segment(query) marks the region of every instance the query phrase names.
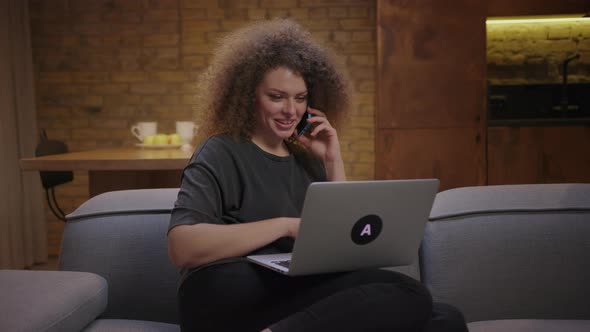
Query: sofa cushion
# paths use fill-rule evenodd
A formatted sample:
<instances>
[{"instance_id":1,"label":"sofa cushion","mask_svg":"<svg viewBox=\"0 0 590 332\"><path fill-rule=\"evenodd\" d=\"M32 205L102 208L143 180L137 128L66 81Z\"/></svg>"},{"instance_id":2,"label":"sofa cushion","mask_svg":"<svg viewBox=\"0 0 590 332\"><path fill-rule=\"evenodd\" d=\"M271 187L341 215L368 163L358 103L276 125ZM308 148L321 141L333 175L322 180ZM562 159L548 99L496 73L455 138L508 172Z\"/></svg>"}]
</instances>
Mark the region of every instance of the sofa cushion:
<instances>
[{"instance_id":1,"label":"sofa cushion","mask_svg":"<svg viewBox=\"0 0 590 332\"><path fill-rule=\"evenodd\" d=\"M469 322L503 319L533 318L542 319L590 319L590 308L587 294L590 294L590 206L590 184L544 184L540 185L517 185L459 188L439 193L436 198L421 249L421 266L422 280L430 289L435 301L451 303L459 308Z\"/></svg>"},{"instance_id":2,"label":"sofa cushion","mask_svg":"<svg viewBox=\"0 0 590 332\"><path fill-rule=\"evenodd\" d=\"M180 332L180 328L179 325L158 322L133 320L109 319L98 319L91 323L83 332Z\"/></svg>"},{"instance_id":3,"label":"sofa cushion","mask_svg":"<svg viewBox=\"0 0 590 332\"><path fill-rule=\"evenodd\" d=\"M63 238L59 266L60 270L92 272L102 276L109 282L109 303L101 318L147 320L171 323L178 323L178 314L176 296L177 282L179 275L177 268L170 262L167 252L167 231L171 210L175 202L178 189L146 189L109 192L93 197L68 216Z\"/></svg>"},{"instance_id":4,"label":"sofa cushion","mask_svg":"<svg viewBox=\"0 0 590 332\"><path fill-rule=\"evenodd\" d=\"M530 332L553 332L557 331L578 332L585 332L590 331L590 320L543 320L522 319L518 320L498 320L474 322L468 324L469 332L503 332L507 331Z\"/></svg>"},{"instance_id":5,"label":"sofa cushion","mask_svg":"<svg viewBox=\"0 0 590 332\"><path fill-rule=\"evenodd\" d=\"M93 273L52 271L0 270L0 331L79 331L101 314L107 305L107 284L105 279Z\"/></svg>"}]
</instances>

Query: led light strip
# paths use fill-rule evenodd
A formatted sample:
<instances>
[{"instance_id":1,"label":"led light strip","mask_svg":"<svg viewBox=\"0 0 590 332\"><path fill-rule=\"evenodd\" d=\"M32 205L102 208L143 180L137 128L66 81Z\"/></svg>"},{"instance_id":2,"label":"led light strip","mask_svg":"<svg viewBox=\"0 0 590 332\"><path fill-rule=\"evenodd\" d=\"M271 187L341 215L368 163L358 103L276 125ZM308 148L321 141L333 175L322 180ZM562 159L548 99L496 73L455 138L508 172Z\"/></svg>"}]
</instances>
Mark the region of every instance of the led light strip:
<instances>
[{"instance_id":1,"label":"led light strip","mask_svg":"<svg viewBox=\"0 0 590 332\"><path fill-rule=\"evenodd\" d=\"M514 17L498 18L490 18L486 20L486 24L492 25L503 24L522 24L526 23L530 24L537 23L543 23L576 22L586 22L590 23L590 17L582 17L582 13L578 15L574 16L573 15L569 16L549 17L545 16L537 17L531 17L533 16L518 18Z\"/></svg>"}]
</instances>

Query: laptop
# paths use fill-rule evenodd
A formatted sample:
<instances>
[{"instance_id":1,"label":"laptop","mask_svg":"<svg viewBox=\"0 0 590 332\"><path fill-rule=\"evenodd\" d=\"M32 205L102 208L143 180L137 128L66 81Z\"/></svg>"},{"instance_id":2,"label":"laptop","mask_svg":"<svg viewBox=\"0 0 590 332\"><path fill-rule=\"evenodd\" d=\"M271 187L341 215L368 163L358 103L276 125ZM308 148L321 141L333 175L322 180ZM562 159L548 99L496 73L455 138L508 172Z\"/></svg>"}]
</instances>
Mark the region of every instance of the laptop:
<instances>
[{"instance_id":1,"label":"laptop","mask_svg":"<svg viewBox=\"0 0 590 332\"><path fill-rule=\"evenodd\" d=\"M281 273L292 276L349 271L360 269L408 265L416 259L425 228L439 185L439 179L417 179L412 180L357 181L337 182L314 182L308 187L301 216L300 228L291 253L246 256L248 260Z\"/></svg>"}]
</instances>

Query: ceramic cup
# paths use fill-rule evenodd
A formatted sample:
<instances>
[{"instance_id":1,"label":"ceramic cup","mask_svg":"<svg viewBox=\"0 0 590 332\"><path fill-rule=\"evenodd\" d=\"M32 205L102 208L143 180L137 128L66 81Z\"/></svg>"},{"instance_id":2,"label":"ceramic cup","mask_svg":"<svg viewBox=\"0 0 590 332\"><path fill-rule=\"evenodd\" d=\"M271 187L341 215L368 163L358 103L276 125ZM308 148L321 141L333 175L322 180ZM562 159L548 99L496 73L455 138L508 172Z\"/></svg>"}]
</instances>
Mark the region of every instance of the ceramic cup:
<instances>
[{"instance_id":1,"label":"ceramic cup","mask_svg":"<svg viewBox=\"0 0 590 332\"><path fill-rule=\"evenodd\" d=\"M151 135L155 135L157 132L157 122L139 122L137 123L131 127L131 133L138 139L142 142L143 142L144 138Z\"/></svg>"},{"instance_id":2,"label":"ceramic cup","mask_svg":"<svg viewBox=\"0 0 590 332\"><path fill-rule=\"evenodd\" d=\"M184 143L187 144L191 144L192 141L198 128L198 127L194 122L190 121L177 121L176 124L176 133L182 138Z\"/></svg>"}]
</instances>

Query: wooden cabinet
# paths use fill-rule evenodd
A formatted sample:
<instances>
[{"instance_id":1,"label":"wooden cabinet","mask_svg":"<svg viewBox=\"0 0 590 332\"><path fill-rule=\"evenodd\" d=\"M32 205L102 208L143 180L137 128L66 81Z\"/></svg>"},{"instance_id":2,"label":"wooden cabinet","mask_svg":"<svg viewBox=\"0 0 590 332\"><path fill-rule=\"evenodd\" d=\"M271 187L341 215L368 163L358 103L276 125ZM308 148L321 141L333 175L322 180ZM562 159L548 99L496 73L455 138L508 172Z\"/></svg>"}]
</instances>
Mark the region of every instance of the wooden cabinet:
<instances>
[{"instance_id":1,"label":"wooden cabinet","mask_svg":"<svg viewBox=\"0 0 590 332\"><path fill-rule=\"evenodd\" d=\"M486 93L485 26L486 2L460 0L450 2L429 0L425 1L377 1L378 64L377 77L376 148L376 179L440 178L442 190L457 187L486 184L485 145L486 125L484 120Z\"/></svg>"},{"instance_id":2,"label":"wooden cabinet","mask_svg":"<svg viewBox=\"0 0 590 332\"><path fill-rule=\"evenodd\" d=\"M487 154L488 164L488 185L539 183L557 183L590 182L590 126L537 126L533 127L488 127L488 150Z\"/></svg>"}]
</instances>

